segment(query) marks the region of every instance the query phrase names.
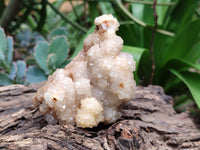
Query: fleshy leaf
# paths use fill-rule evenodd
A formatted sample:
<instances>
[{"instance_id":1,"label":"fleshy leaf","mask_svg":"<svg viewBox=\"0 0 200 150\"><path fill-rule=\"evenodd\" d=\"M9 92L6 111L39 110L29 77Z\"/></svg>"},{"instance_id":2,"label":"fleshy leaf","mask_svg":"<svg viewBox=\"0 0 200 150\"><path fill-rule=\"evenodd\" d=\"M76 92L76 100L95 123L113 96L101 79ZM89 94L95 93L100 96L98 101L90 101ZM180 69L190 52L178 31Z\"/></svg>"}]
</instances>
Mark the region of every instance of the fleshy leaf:
<instances>
[{"instance_id":1,"label":"fleshy leaf","mask_svg":"<svg viewBox=\"0 0 200 150\"><path fill-rule=\"evenodd\" d=\"M57 66L61 65L66 59L68 56L68 51L69 53L68 46L68 45L66 37L62 36L58 36L54 38L53 39L50 44L49 49L49 54L54 53L56 56L56 62L55 60L56 66Z\"/></svg>"},{"instance_id":2,"label":"fleshy leaf","mask_svg":"<svg viewBox=\"0 0 200 150\"><path fill-rule=\"evenodd\" d=\"M36 43L41 42L46 42L45 38L41 36L38 36L36 39Z\"/></svg>"},{"instance_id":3,"label":"fleshy leaf","mask_svg":"<svg viewBox=\"0 0 200 150\"><path fill-rule=\"evenodd\" d=\"M0 50L0 63L5 60L5 56L3 52L3 51Z\"/></svg>"},{"instance_id":4,"label":"fleshy leaf","mask_svg":"<svg viewBox=\"0 0 200 150\"><path fill-rule=\"evenodd\" d=\"M35 56L37 64L39 65L41 69L42 69L47 73L49 73L49 71L47 67L47 63L48 51L48 43L46 42L41 42L37 43L37 44L35 48Z\"/></svg>"},{"instance_id":5,"label":"fleshy leaf","mask_svg":"<svg viewBox=\"0 0 200 150\"><path fill-rule=\"evenodd\" d=\"M51 33L50 38L51 39L56 36L61 36L62 35L66 37L67 39L67 30L64 28L58 28L56 29Z\"/></svg>"},{"instance_id":6,"label":"fleshy leaf","mask_svg":"<svg viewBox=\"0 0 200 150\"><path fill-rule=\"evenodd\" d=\"M13 56L13 38L9 36L7 38L8 51L7 52L7 63L9 66L12 62Z\"/></svg>"},{"instance_id":7,"label":"fleshy leaf","mask_svg":"<svg viewBox=\"0 0 200 150\"><path fill-rule=\"evenodd\" d=\"M9 77L13 80L16 76L17 67L15 62L13 62L11 68L10 67L10 72Z\"/></svg>"},{"instance_id":8,"label":"fleshy leaf","mask_svg":"<svg viewBox=\"0 0 200 150\"><path fill-rule=\"evenodd\" d=\"M172 69L170 69L170 71L185 83L189 89L198 107L200 108L200 85L199 87L200 79L200 74L198 73L192 72L186 71L188 72L179 72Z\"/></svg>"},{"instance_id":9,"label":"fleshy leaf","mask_svg":"<svg viewBox=\"0 0 200 150\"><path fill-rule=\"evenodd\" d=\"M49 69L52 70L56 69L56 64L55 66L56 62L55 64L56 60L56 55L53 53L49 55L47 60L47 64Z\"/></svg>"},{"instance_id":10,"label":"fleshy leaf","mask_svg":"<svg viewBox=\"0 0 200 150\"><path fill-rule=\"evenodd\" d=\"M24 77L26 68L26 64L25 61L17 61L16 65L17 63L17 71L16 76L16 80L19 84L21 82L23 77Z\"/></svg>"},{"instance_id":11,"label":"fleshy leaf","mask_svg":"<svg viewBox=\"0 0 200 150\"><path fill-rule=\"evenodd\" d=\"M10 79L8 75L0 72L0 86L3 86L12 84L12 80Z\"/></svg>"},{"instance_id":12,"label":"fleshy leaf","mask_svg":"<svg viewBox=\"0 0 200 150\"><path fill-rule=\"evenodd\" d=\"M33 66L31 68L30 66L26 72L26 78L29 83L37 83L47 80L47 76L45 74L40 68Z\"/></svg>"},{"instance_id":13,"label":"fleshy leaf","mask_svg":"<svg viewBox=\"0 0 200 150\"><path fill-rule=\"evenodd\" d=\"M1 50L4 54L5 56L6 52L7 46L6 36L4 31L3 28L0 27L0 52Z\"/></svg>"}]
</instances>

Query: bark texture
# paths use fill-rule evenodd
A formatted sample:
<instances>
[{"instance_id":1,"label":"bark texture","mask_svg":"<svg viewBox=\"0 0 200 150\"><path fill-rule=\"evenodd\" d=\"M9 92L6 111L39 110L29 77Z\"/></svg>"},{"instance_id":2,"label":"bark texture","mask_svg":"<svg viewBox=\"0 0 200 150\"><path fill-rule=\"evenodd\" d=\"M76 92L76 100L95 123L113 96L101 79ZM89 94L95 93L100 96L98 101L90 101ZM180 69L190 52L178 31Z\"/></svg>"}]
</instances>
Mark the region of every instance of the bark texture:
<instances>
[{"instance_id":1,"label":"bark texture","mask_svg":"<svg viewBox=\"0 0 200 150\"><path fill-rule=\"evenodd\" d=\"M194 120L186 113L177 114L172 107L172 97L165 95L161 87L156 86L142 87L137 87L136 97L123 108L123 117L114 124L106 125L101 124L97 127L92 129L82 129L68 124L64 125L48 125L43 116L32 104L32 97L41 84L34 84L27 87L22 85L13 85L2 87L0 87L0 149L44 150L48 149L53 150L57 149L64 150L104 150L151 150L192 149L200 149L200 131Z\"/></svg>"}]
</instances>

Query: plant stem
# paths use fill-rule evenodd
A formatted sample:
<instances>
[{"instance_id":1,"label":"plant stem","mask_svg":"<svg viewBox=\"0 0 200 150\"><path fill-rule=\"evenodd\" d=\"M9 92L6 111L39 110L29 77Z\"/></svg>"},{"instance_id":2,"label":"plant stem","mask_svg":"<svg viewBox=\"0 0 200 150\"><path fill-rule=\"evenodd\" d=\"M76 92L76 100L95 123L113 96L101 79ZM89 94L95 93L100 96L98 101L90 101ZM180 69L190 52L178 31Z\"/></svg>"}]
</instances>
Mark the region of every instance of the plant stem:
<instances>
[{"instance_id":1,"label":"plant stem","mask_svg":"<svg viewBox=\"0 0 200 150\"><path fill-rule=\"evenodd\" d=\"M75 28L79 30L84 33L88 32L86 30L86 29L79 25L74 22L73 22L67 18L61 13L60 13L58 9L57 11L57 7L56 9L50 2L47 1L49 0L45 0L48 5L63 19L70 24Z\"/></svg>"},{"instance_id":2,"label":"plant stem","mask_svg":"<svg viewBox=\"0 0 200 150\"><path fill-rule=\"evenodd\" d=\"M153 5L153 2L148 1L134 0L124 0L124 2L130 3L134 3L148 5ZM165 2L161 2L156 4L158 5L156 6L172 6L176 4L176 3L171 2L169 3ZM85 1L91 2L92 1L94 2L95 1L108 2L108 0L88 0L84 0ZM117 2L114 0L109 0L111 2ZM80 1L84 1L82 0L80 0Z\"/></svg>"},{"instance_id":3,"label":"plant stem","mask_svg":"<svg viewBox=\"0 0 200 150\"><path fill-rule=\"evenodd\" d=\"M149 29L153 29L153 28L145 23L146 22L141 21L132 15L124 6L121 2L121 0L116 0L116 2L120 9L133 21L137 24L141 26ZM174 33L167 31L159 29L157 30L156 31L156 32L170 36L175 36Z\"/></svg>"},{"instance_id":4,"label":"plant stem","mask_svg":"<svg viewBox=\"0 0 200 150\"><path fill-rule=\"evenodd\" d=\"M0 18L5 8L4 0L1 0L0 3Z\"/></svg>"},{"instance_id":5,"label":"plant stem","mask_svg":"<svg viewBox=\"0 0 200 150\"><path fill-rule=\"evenodd\" d=\"M41 3L42 8L41 9L39 12L40 16L40 19L36 28L36 30L41 31L45 23L47 15L47 11L46 13L47 10L46 5L47 7L46 2L46 0L42 0Z\"/></svg>"},{"instance_id":6,"label":"plant stem","mask_svg":"<svg viewBox=\"0 0 200 150\"><path fill-rule=\"evenodd\" d=\"M32 29L36 28L37 24L31 15L29 15L27 19L29 24Z\"/></svg>"},{"instance_id":7,"label":"plant stem","mask_svg":"<svg viewBox=\"0 0 200 150\"><path fill-rule=\"evenodd\" d=\"M81 23L81 21L78 15L77 11L72 2L72 0L70 0L70 3L77 18L79 23Z\"/></svg>"},{"instance_id":8,"label":"plant stem","mask_svg":"<svg viewBox=\"0 0 200 150\"><path fill-rule=\"evenodd\" d=\"M148 1L134 0L124 0L125 2L134 3L143 4L148 5L152 5L155 3L153 2ZM162 2L156 4L158 7L158 5L161 6L172 6L176 4L172 2L173 3L165 3L163 2L161 3Z\"/></svg>"},{"instance_id":9,"label":"plant stem","mask_svg":"<svg viewBox=\"0 0 200 150\"><path fill-rule=\"evenodd\" d=\"M2 16L0 20L0 24L4 29L8 29L9 26L12 20L17 14L20 9L20 8L22 1L23 0L10 0L10 1L7 7L4 11Z\"/></svg>"},{"instance_id":10,"label":"plant stem","mask_svg":"<svg viewBox=\"0 0 200 150\"><path fill-rule=\"evenodd\" d=\"M153 14L155 22L155 24L153 30L151 42L150 53L151 55L152 67L150 80L150 84L154 83L153 82L155 67L155 62L154 58L153 53L154 40L157 26L157 22L158 16L156 12L156 6L157 0L154 0L153 9Z\"/></svg>"}]
</instances>

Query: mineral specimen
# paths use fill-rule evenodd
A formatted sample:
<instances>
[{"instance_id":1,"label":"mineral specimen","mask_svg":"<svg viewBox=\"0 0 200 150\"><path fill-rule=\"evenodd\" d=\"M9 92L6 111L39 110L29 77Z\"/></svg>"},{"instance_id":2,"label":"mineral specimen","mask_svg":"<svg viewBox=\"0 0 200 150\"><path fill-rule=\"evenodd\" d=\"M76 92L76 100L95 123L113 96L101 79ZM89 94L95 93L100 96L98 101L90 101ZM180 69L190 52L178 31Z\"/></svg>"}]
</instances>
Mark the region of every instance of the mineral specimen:
<instances>
[{"instance_id":1,"label":"mineral specimen","mask_svg":"<svg viewBox=\"0 0 200 150\"><path fill-rule=\"evenodd\" d=\"M118 21L111 15L103 15L95 19L96 26L95 31L84 40L84 49L63 69L58 69L50 76L44 86L39 89L33 99L34 105L39 108L40 111L46 115L46 119L50 124L54 124L58 122L62 124L68 123L75 124L79 127L87 127L91 128L96 126L101 122L107 124L115 122L122 115L120 111L122 106L134 97L136 87L132 72L135 70L135 62L130 54L121 52L123 45L123 40L118 36L115 33L119 26Z\"/></svg>"}]
</instances>

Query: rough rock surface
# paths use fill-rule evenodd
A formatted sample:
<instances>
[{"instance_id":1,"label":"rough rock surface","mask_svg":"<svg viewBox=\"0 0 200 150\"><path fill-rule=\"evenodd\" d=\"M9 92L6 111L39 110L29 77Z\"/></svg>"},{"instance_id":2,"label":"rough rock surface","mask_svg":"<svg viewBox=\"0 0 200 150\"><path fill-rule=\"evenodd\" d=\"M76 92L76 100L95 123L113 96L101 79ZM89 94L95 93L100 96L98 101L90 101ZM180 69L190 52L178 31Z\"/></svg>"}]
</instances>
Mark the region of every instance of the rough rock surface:
<instances>
[{"instance_id":1,"label":"rough rock surface","mask_svg":"<svg viewBox=\"0 0 200 150\"><path fill-rule=\"evenodd\" d=\"M121 52L123 45L123 40L118 36L115 33L119 26L118 21L111 15L103 15L95 19L96 28L94 32L87 37L84 41L84 49L63 69L57 69L48 79L47 83L39 89L33 100L34 105L39 108L42 113L46 114L46 119L50 124L54 124L58 121L62 124L68 123L75 124L80 127L92 127L96 126L101 122L106 124L114 122L121 117L121 110L122 106L133 98L135 93L136 87L133 75L133 71L135 70L135 63L131 55L127 53Z\"/></svg>"},{"instance_id":2,"label":"rough rock surface","mask_svg":"<svg viewBox=\"0 0 200 150\"><path fill-rule=\"evenodd\" d=\"M32 104L32 98L38 88L41 87L41 84L35 84L27 87L20 85L13 85L2 87L0 87L0 149L5 150L11 149L16 150L22 149L23 150L53 150L57 149L64 150L120 150L174 150L179 149L200 150L200 130L195 121L186 113L177 114L173 109L171 105L172 99L164 94L162 88L157 86L141 87L137 87L135 98L124 106L122 111L123 115L117 122L109 125L100 124L96 127L91 129L87 128L79 128L69 124L63 125L48 125L43 115Z\"/></svg>"}]
</instances>

